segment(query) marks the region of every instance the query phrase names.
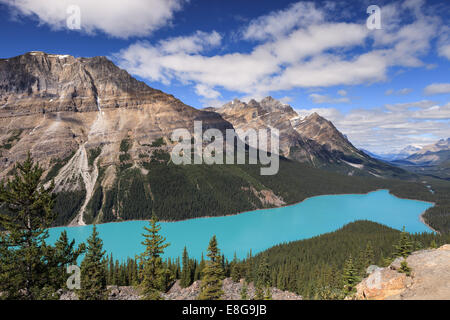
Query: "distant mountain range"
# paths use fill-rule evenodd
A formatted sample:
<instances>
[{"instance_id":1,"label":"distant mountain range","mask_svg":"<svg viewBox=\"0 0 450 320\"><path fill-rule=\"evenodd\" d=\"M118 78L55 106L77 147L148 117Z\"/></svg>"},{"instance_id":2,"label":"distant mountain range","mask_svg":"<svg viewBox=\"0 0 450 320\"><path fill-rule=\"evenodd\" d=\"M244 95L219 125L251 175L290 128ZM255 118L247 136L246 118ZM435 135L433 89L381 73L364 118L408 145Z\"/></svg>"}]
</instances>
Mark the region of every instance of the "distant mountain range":
<instances>
[{"instance_id":1,"label":"distant mountain range","mask_svg":"<svg viewBox=\"0 0 450 320\"><path fill-rule=\"evenodd\" d=\"M411 145L404 148L400 151L397 153L374 153L369 151L365 149L360 149L364 152L374 158L385 161L389 161L402 160L407 158L411 155L417 152L421 149L420 147L412 146Z\"/></svg>"},{"instance_id":2,"label":"distant mountain range","mask_svg":"<svg viewBox=\"0 0 450 320\"><path fill-rule=\"evenodd\" d=\"M40 52L31 52L8 59L0 59L0 177L4 178L14 172L15 162L24 160L28 152L44 167L47 182L54 178L58 194L57 209L60 213L58 224L76 224L146 218L153 209L163 219L182 219L211 214L219 215L293 202L313 193L314 186L307 190L291 188L300 179L317 182L325 176L331 181L342 180L341 187L322 186L317 193L353 190L357 185L334 173L353 176L412 178L411 174L397 167L378 160L359 150L329 121L315 114L301 119L291 106L269 97L259 101L251 100L247 103L235 100L219 108L199 110L185 104L171 95L155 89L135 79L104 57L84 58ZM256 176L252 166L175 166L169 163L168 154L174 145L170 138L174 129L183 128L193 131L195 120L202 120L204 129L216 128L222 131L233 128L277 128L280 132L281 173L276 180ZM335 172L325 174L317 168Z\"/></svg>"},{"instance_id":3,"label":"distant mountain range","mask_svg":"<svg viewBox=\"0 0 450 320\"><path fill-rule=\"evenodd\" d=\"M396 154L388 154L378 155L365 150L364 152L375 158L385 161L415 173L420 174L430 175L435 177L449 179L450 177L450 138L442 139L433 144L427 145L421 148L409 146Z\"/></svg>"},{"instance_id":4,"label":"distant mountain range","mask_svg":"<svg viewBox=\"0 0 450 320\"><path fill-rule=\"evenodd\" d=\"M446 139L440 139L437 143L425 146L416 152L408 156L405 160L409 162L420 165L438 165L448 161L450 161L450 138Z\"/></svg>"}]
</instances>

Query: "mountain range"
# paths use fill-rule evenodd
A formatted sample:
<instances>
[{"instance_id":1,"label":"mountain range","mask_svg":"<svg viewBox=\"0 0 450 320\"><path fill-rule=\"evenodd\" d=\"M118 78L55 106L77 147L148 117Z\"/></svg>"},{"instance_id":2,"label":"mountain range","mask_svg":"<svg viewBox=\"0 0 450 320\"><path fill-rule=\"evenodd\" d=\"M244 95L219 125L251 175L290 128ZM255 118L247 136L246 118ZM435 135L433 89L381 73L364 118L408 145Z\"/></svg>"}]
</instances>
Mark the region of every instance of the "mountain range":
<instances>
[{"instance_id":1,"label":"mountain range","mask_svg":"<svg viewBox=\"0 0 450 320\"><path fill-rule=\"evenodd\" d=\"M4 178L14 173L16 162L24 160L29 151L45 170L45 181L54 180L59 197L56 206L60 214L57 224L79 224L145 218L153 209L164 219L182 219L211 214L219 215L298 201L303 197L319 192L338 192L326 188L298 187L301 191L290 189L290 183L297 184L301 176L304 181L326 179L337 182L334 186L345 185L345 191L359 190L353 181L345 178L351 176L411 179L412 175L402 169L378 160L359 150L329 121L315 113L301 119L292 107L268 96L259 101L244 102L235 100L218 108L196 109L185 104L171 95L155 89L136 79L104 57L83 58L39 52L30 52L16 57L0 60L0 177ZM177 166L170 164L169 153L175 143L170 138L174 129L183 128L193 131L195 120L202 120L204 129L217 128L223 132L227 129L258 129L274 127L280 131L280 153L282 160L278 181L258 176L252 166ZM186 212L180 213L182 207Z\"/></svg>"},{"instance_id":2,"label":"mountain range","mask_svg":"<svg viewBox=\"0 0 450 320\"><path fill-rule=\"evenodd\" d=\"M407 170L418 174L431 176L437 178L450 179L450 138L442 139L433 144L427 145L419 149L402 159L397 159L390 162L391 163Z\"/></svg>"}]
</instances>

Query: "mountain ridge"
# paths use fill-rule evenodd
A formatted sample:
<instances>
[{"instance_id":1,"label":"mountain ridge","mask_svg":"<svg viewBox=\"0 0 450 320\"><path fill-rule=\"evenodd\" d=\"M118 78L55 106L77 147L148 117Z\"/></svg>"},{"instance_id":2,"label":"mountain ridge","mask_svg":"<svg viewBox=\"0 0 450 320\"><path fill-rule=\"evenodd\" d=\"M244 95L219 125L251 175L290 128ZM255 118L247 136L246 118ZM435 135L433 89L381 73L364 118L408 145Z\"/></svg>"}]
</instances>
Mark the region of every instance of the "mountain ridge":
<instances>
[{"instance_id":1,"label":"mountain ridge","mask_svg":"<svg viewBox=\"0 0 450 320\"><path fill-rule=\"evenodd\" d=\"M280 131L280 151L283 156L300 162L309 164L318 168L330 170L349 175L366 175L378 177L400 177L407 178L408 174L403 170L372 158L359 150L328 120L315 113L305 117L301 118L291 106L269 96L259 101L252 99L247 103L236 99L218 108L208 108L208 110L217 112L237 129L268 129L272 126Z\"/></svg>"}]
</instances>

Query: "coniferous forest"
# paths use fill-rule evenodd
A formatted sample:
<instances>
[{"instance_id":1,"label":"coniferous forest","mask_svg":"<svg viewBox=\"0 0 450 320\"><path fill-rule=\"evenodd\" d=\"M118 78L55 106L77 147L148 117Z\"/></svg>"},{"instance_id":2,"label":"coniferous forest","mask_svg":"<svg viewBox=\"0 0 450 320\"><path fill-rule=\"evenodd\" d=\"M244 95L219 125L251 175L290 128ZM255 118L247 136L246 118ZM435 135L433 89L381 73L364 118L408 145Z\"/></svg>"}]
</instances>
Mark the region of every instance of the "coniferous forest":
<instances>
[{"instance_id":1,"label":"coniferous forest","mask_svg":"<svg viewBox=\"0 0 450 320\"><path fill-rule=\"evenodd\" d=\"M148 227L144 231L142 242L146 249L139 257L125 261L116 261L113 256L104 251L101 237L95 227L87 242L76 247L64 231L54 245L47 244L48 230L58 216L54 209L56 196L52 193L53 183L47 189L41 186L43 170L34 164L30 154L25 162L18 164L13 178L0 186L0 224L3 231L0 235L0 299L58 299L62 289L65 290L69 276L66 271L67 266L77 264L81 267L80 287L73 289L80 299L91 300L107 299L108 285L135 286L140 292L143 299L162 299L162 295L178 278L182 287L187 287L197 280L201 280L201 291L197 299L215 300L221 298L223 278L230 277L235 281L244 279L247 284L254 282L256 290L255 299L271 299L268 288L273 287L298 293L307 299L343 299L354 294L356 285L365 275L366 268L370 265L387 266L396 256L406 257L414 251L450 242L450 234L425 233L411 234L368 221L358 221L347 225L336 231L309 239L277 245L254 256L250 251L245 259L239 260L235 257L230 261L220 253L220 245L214 235L206 246L206 256L199 261L189 258L189 248L185 248L178 259L163 259L164 251L171 241L161 236L157 217L153 214ZM401 272L410 273L410 268L404 263Z\"/></svg>"}]
</instances>

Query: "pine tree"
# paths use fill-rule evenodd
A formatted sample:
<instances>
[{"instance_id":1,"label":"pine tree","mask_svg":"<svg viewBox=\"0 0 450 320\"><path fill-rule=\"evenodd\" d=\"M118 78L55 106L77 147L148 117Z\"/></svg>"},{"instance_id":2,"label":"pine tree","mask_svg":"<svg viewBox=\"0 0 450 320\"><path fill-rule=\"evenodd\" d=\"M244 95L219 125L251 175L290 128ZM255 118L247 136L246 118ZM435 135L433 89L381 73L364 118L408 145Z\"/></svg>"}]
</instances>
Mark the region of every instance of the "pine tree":
<instances>
[{"instance_id":1,"label":"pine tree","mask_svg":"<svg viewBox=\"0 0 450 320\"><path fill-rule=\"evenodd\" d=\"M203 272L205 266L205 262L204 257L202 252L200 263L198 263L194 273L194 281L201 280L202 276L202 272Z\"/></svg>"},{"instance_id":2,"label":"pine tree","mask_svg":"<svg viewBox=\"0 0 450 320\"><path fill-rule=\"evenodd\" d=\"M272 292L270 288L271 287L267 287L265 291L264 300L272 300Z\"/></svg>"},{"instance_id":3,"label":"pine tree","mask_svg":"<svg viewBox=\"0 0 450 320\"><path fill-rule=\"evenodd\" d=\"M94 224L91 236L87 240L87 252L81 264L81 288L79 292L79 296L81 300L103 300L107 298L106 282L106 265L105 252L103 249L103 243Z\"/></svg>"},{"instance_id":4,"label":"pine tree","mask_svg":"<svg viewBox=\"0 0 450 320\"><path fill-rule=\"evenodd\" d=\"M410 235L405 231L405 227L403 227L400 237L400 238L399 242L395 245L394 246L395 249L394 256L406 258L407 257L412 253L413 249L413 243L410 238Z\"/></svg>"},{"instance_id":5,"label":"pine tree","mask_svg":"<svg viewBox=\"0 0 450 320\"><path fill-rule=\"evenodd\" d=\"M244 281L244 282L241 289L240 293L241 297L241 300L247 300L248 298L248 286L246 281Z\"/></svg>"},{"instance_id":6,"label":"pine tree","mask_svg":"<svg viewBox=\"0 0 450 320\"><path fill-rule=\"evenodd\" d=\"M222 283L224 276L224 272L222 264L222 260L218 246L216 236L214 235L209 242L208 251L207 255L209 259L206 263L202 273L203 273L201 284L201 291L198 298L200 300L219 300L223 293L222 288Z\"/></svg>"},{"instance_id":7,"label":"pine tree","mask_svg":"<svg viewBox=\"0 0 450 320\"><path fill-rule=\"evenodd\" d=\"M185 288L192 284L191 274L191 270L190 267L189 258L186 246L185 246L183 251L182 262L181 280L180 283L181 287Z\"/></svg>"},{"instance_id":8,"label":"pine tree","mask_svg":"<svg viewBox=\"0 0 450 320\"><path fill-rule=\"evenodd\" d=\"M262 300L266 298L267 298L267 294L264 292L269 290L268 289L270 284L270 271L266 256L263 256L260 262L257 273L257 277L255 287L255 299L258 300Z\"/></svg>"},{"instance_id":9,"label":"pine tree","mask_svg":"<svg viewBox=\"0 0 450 320\"><path fill-rule=\"evenodd\" d=\"M351 255L347 261L346 260L345 266L343 272L343 290L345 295L347 296L351 295L355 292L356 286L360 280L358 276L358 271L355 267Z\"/></svg>"},{"instance_id":10,"label":"pine tree","mask_svg":"<svg viewBox=\"0 0 450 320\"><path fill-rule=\"evenodd\" d=\"M3 181L0 185L0 237L0 289L3 298L22 299L49 299L56 298L54 294L61 282L59 277L55 277L52 255L55 249L46 245L44 240L48 238L47 228L51 226L57 215L52 210L54 204L53 183L46 189L41 183L43 171L39 164L34 164L29 152L27 158L23 163L16 164L14 177L7 181Z\"/></svg>"},{"instance_id":11,"label":"pine tree","mask_svg":"<svg viewBox=\"0 0 450 320\"><path fill-rule=\"evenodd\" d=\"M168 282L172 280L171 273L169 269L164 264L161 257L165 250L169 245L164 237L159 234L161 227L154 213L150 221L150 228L144 227L147 233L142 235L146 238L142 243L146 248L144 253L141 255L140 260L142 265L141 276L142 278L141 287L143 295L143 299L148 300L161 300L162 298L160 292L166 290Z\"/></svg>"},{"instance_id":12,"label":"pine tree","mask_svg":"<svg viewBox=\"0 0 450 320\"><path fill-rule=\"evenodd\" d=\"M412 275L411 274L411 269L408 265L406 259L404 259L401 263L401 265L399 271L399 272L404 273L408 276Z\"/></svg>"},{"instance_id":13,"label":"pine tree","mask_svg":"<svg viewBox=\"0 0 450 320\"><path fill-rule=\"evenodd\" d=\"M231 263L231 275L230 275L233 282L237 282L239 281L241 277L240 272L240 265L237 258L236 253L234 253L234 257L232 262Z\"/></svg>"},{"instance_id":14,"label":"pine tree","mask_svg":"<svg viewBox=\"0 0 450 320\"><path fill-rule=\"evenodd\" d=\"M435 249L438 247L436 241L433 239L430 244L430 248Z\"/></svg>"},{"instance_id":15,"label":"pine tree","mask_svg":"<svg viewBox=\"0 0 450 320\"><path fill-rule=\"evenodd\" d=\"M375 263L375 256L374 254L372 245L370 241L369 241L366 246L365 253L364 252L365 262L364 260L365 266L366 268L371 265Z\"/></svg>"},{"instance_id":16,"label":"pine tree","mask_svg":"<svg viewBox=\"0 0 450 320\"><path fill-rule=\"evenodd\" d=\"M63 288L66 284L66 282L69 276L66 271L67 265L75 265L79 256L86 250L84 243L80 244L77 249L75 246L75 240L69 241L66 230L64 230L61 234L59 238L55 243L54 247L47 246L47 249L49 253L48 256L50 268L50 277L48 282L54 282L58 288Z\"/></svg>"}]
</instances>

